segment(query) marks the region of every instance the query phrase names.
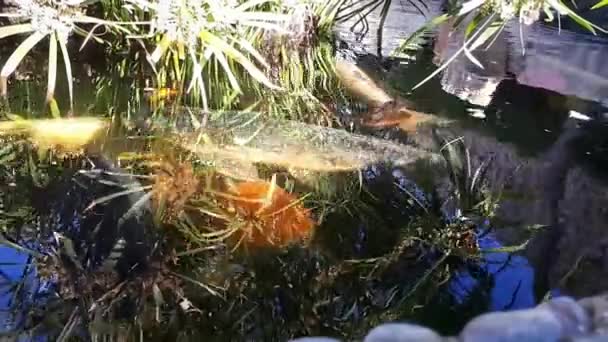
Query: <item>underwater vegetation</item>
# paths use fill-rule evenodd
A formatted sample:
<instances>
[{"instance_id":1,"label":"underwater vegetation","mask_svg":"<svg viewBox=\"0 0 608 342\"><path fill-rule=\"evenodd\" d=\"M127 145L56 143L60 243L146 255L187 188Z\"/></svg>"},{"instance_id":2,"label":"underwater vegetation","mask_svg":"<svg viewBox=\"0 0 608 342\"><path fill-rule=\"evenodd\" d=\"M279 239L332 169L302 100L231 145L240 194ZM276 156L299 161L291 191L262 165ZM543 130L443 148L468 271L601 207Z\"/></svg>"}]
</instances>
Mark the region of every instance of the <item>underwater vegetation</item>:
<instances>
[{"instance_id":1,"label":"underwater vegetation","mask_svg":"<svg viewBox=\"0 0 608 342\"><path fill-rule=\"evenodd\" d=\"M0 72L0 90L6 101L0 123L0 242L24 256L23 273L19 280L4 277L0 285L12 298L6 302L1 335L24 339L193 340L203 338L222 340L283 340L306 335L325 335L357 340L375 325L392 320L427 320L439 308L472 307L492 280L482 266L484 252L478 242L500 203L500 194L491 193L484 177L491 160L472 170L467 144L457 137L433 135L437 147L431 150L346 131L336 112L342 103L363 102L366 113L350 117L358 129L395 128L412 135L423 125L440 123L436 116L416 111L411 103L389 94L352 62L335 60L336 50L332 29L343 1L313 2L265 1L134 1L16 1L3 3L0 40L14 44ZM476 14L461 53L483 45L508 20L518 16L528 23L540 10L569 12L558 1L467 1L457 11L429 22L431 26L454 15ZM465 269L482 284L462 303L444 294L455 274ZM418 174L439 175L448 180L447 192L431 181L424 188L413 181ZM64 64L67 97L56 91L58 49ZM74 96L80 88L93 92L90 98ZM34 94L40 84L48 89L43 99ZM490 27L493 31L480 38L482 29ZM47 55L48 65L35 62ZM89 69L75 77L75 68Z\"/></svg>"},{"instance_id":2,"label":"underwater vegetation","mask_svg":"<svg viewBox=\"0 0 608 342\"><path fill-rule=\"evenodd\" d=\"M6 329L16 336L41 336L95 338L104 336L129 339L144 336L149 339L214 337L283 340L304 335L328 335L354 339L380 322L417 316L416 307L424 307L450 278L453 269L475 264L481 252L475 238L476 206L462 207L472 218L452 220L441 208L437 194L425 193L396 170L413 164L394 165L381 159L367 161L363 169L335 170L341 182L332 181L332 171L292 169L274 163L277 157L252 160L258 179L235 178L214 169L214 159L194 151L173 132L170 145L157 130L153 136L140 132L134 135L114 134L112 128L89 134L89 140L69 153L48 153L67 144L48 145L48 139L37 145L36 130L27 131L21 127L36 127L36 121L18 122L20 129L4 135L5 156L1 169L19 177L6 182L31 191L16 197L3 191L4 210L1 215L4 240L30 255L31 268L46 283L49 303L31 310L15 301L9 311L29 317ZM483 182L479 175L473 182L461 177L469 171L453 168L454 182L465 182L457 197L470 196L461 204L481 202ZM445 148L443 168L462 156L457 148ZM389 142L368 138L367 143L385 147ZM352 149L359 138L353 134L352 142L341 140ZM209 127L217 127L221 121L210 118ZM54 317L51 327L43 317ZM40 193L53 194L40 201ZM269 134L259 133L267 142ZM482 210L478 217L488 217Z\"/></svg>"}]
</instances>

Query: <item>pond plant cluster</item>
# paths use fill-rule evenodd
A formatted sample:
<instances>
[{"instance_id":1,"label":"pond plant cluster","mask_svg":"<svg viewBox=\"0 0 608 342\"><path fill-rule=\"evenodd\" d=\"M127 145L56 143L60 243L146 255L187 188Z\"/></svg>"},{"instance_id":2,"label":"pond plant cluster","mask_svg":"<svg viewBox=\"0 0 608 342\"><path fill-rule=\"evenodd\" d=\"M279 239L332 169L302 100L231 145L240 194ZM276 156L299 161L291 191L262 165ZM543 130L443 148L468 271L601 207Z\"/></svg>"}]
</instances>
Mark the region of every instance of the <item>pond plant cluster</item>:
<instances>
[{"instance_id":1,"label":"pond plant cluster","mask_svg":"<svg viewBox=\"0 0 608 342\"><path fill-rule=\"evenodd\" d=\"M287 169L264 163L255 163L258 179L244 179L184 148L178 138L156 132L153 137L122 131L113 137L107 129L78 151L55 144L47 149L30 127L3 137L2 164L2 212L3 242L28 255L24 276L16 283L4 284L13 293L8 330L18 336L44 336L92 338L111 336L118 338L196 338L282 340L309 334L356 337L383 321L413 315L414 307L423 306L450 277L451 270L474 264L479 254L472 221L447 222L438 203L402 176L393 174L399 169L379 163L363 170L333 172ZM477 192L482 183L465 185Z\"/></svg>"},{"instance_id":2,"label":"pond plant cluster","mask_svg":"<svg viewBox=\"0 0 608 342\"><path fill-rule=\"evenodd\" d=\"M436 137L438 149L424 153L443 157L418 161L415 166L440 169L450 182L447 196L433 187L423 190L405 176L409 171L384 159L362 165L347 159L351 140L341 139L346 148L333 157L290 148L280 142L274 150L264 150L267 137L255 148L243 147L258 138L265 125L246 137L209 134L208 126L244 111L261 113L247 121L278 122L289 119L320 127L343 125L334 113L339 104L352 101L334 73L336 48L331 28L344 1L84 0L67 1L19 0L3 2L0 34L3 66L0 72L0 90L4 98L0 135L0 228L2 243L27 256L20 279L5 278L0 285L9 298L2 335L17 338L152 340L284 340L309 334L356 339L381 322L409 318L425 320L432 311L432 302L458 306L440 292L458 269L468 268L485 278L477 263L482 253L477 243L478 227L493 216L497 201L483 180L488 163L472 170L466 145L451 137ZM56 81L65 77L66 95L56 96ZM94 101L78 94L88 83L94 94ZM296 141L303 131L291 128L287 135ZM37 95L41 85L47 89L43 99ZM447 201L459 210L445 211ZM61 58L65 75L57 70ZM48 64L34 62L46 58Z\"/></svg>"}]
</instances>

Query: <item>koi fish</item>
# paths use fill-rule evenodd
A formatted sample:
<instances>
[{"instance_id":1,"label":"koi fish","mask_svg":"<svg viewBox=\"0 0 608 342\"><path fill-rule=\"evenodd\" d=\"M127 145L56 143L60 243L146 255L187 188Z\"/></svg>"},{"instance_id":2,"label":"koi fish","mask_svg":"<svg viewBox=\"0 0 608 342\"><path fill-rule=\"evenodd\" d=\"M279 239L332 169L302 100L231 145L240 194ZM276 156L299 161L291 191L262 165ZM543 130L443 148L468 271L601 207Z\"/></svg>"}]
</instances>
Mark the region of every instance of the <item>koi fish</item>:
<instances>
[{"instance_id":1,"label":"koi fish","mask_svg":"<svg viewBox=\"0 0 608 342\"><path fill-rule=\"evenodd\" d=\"M363 115L361 122L363 126L380 128L397 126L404 131L409 132L415 132L421 124L428 123L436 123L440 121L435 115L427 114L410 109L411 104L402 99L396 100L375 83L371 77L353 63L340 60L336 62L336 69L338 77L347 90L357 98L366 103L369 107L368 113Z\"/></svg>"}]
</instances>

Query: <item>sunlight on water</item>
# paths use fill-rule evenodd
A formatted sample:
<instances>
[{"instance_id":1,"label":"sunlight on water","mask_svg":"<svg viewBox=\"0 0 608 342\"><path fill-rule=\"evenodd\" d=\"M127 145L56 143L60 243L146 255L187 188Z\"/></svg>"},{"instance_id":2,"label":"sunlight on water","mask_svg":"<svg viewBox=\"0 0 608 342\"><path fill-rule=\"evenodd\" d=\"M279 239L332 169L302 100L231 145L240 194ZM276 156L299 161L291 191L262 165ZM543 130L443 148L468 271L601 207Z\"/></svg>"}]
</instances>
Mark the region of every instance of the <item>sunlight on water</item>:
<instances>
[{"instance_id":1,"label":"sunlight on water","mask_svg":"<svg viewBox=\"0 0 608 342\"><path fill-rule=\"evenodd\" d=\"M374 163L388 161L396 165L406 165L422 157L429 157L430 153L402 144L350 133L343 130L310 125L293 121L274 121L262 120L258 113L242 113L230 116L230 122L223 116L210 119L206 126L196 130L192 133L183 133L178 130L161 132L158 137L169 143L175 143L205 160L216 161L220 166L224 163L233 168L236 163L261 163L291 168L323 172L331 172L359 170ZM104 150L104 137L100 137L99 141L95 139L100 131L107 126L107 121L95 118L71 118L69 119L25 120L6 121L0 123L0 134L26 134L30 140L41 148L58 147L72 151L78 150L92 143Z\"/></svg>"},{"instance_id":2,"label":"sunlight on water","mask_svg":"<svg viewBox=\"0 0 608 342\"><path fill-rule=\"evenodd\" d=\"M33 143L42 148L60 147L65 150L72 151L78 150L88 143L90 140L106 126L106 121L96 118L69 118L65 119L52 119L30 120L19 119L11 121L0 122L0 134L21 134L25 133Z\"/></svg>"}]
</instances>

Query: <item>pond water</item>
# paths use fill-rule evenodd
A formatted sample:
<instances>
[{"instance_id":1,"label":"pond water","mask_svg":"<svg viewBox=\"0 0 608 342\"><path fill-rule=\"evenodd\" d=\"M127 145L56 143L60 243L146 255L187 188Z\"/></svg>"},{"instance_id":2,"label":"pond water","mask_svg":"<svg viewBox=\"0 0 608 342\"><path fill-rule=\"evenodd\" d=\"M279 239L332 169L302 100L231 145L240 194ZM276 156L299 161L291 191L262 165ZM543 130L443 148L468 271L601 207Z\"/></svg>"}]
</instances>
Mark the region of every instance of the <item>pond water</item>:
<instances>
[{"instance_id":1,"label":"pond water","mask_svg":"<svg viewBox=\"0 0 608 342\"><path fill-rule=\"evenodd\" d=\"M492 191L503 195L493 218L465 218L457 202L450 202L442 191L449 182L444 179L426 179L414 170L375 165L364 170L363 181L380 200L365 202L369 211L352 216L333 215L327 219L330 232L319 237L322 252L300 248L270 253L250 261L227 261L213 254L204 263L223 270L220 276L233 279L232 291L244 296L227 307L219 299L202 297L200 303L225 308L226 312L209 311L209 316L178 326L194 338L239 330L229 337L236 340L245 336L252 340L283 340L295 334L358 336L365 327L389 320L413 320L453 335L473 316L488 311L528 308L538 304L546 294L584 296L595 295L608 287L608 237L603 233L608 219L608 166L606 159L608 111L602 106L608 85L608 72L601 67L608 48L608 38L593 37L581 32L560 32L546 26L531 26L523 56L518 31L509 27L490 50L474 54L488 69L480 70L463 57L456 60L446 71L414 92L409 90L458 48L459 36L445 37L440 29L414 62L395 59L379 62L369 55L361 61L395 94L414 102L419 110L456 121L437 131L452 138L461 137L468 151L472 171L489 164L485 176ZM413 224L411 218L431 209L433 201L442 201L440 224L472 224L481 251L508 246L524 246L517 252L487 252L478 260L453 260L433 247L421 252L412 246L413 257L401 254L379 273L363 271L342 277L335 261L387 256L398 239L400 226ZM35 278L23 267L30 257L9 247L0 248L0 316L8 333L13 326L45 321L38 316L14 317L14 304L19 293L21 314L43 295L56 299L47 283L39 290ZM87 198L105 194L104 190L82 196L68 191L71 186L52 188L60 197L30 188L14 188L2 183L1 191L16 191L42 206L44 219L79 230L81 224L104 227L114 224L130 204L114 205L109 223L102 218L78 218ZM422 130L412 135L393 128L364 132L384 139L431 148L431 132ZM409 301L410 285L428 274L444 256L448 259L450 277L436 276L435 285L416 293L413 301ZM92 89L84 82L77 89L77 109L83 110L93 104ZM31 90L17 92L11 101L31 106L36 100L26 96ZM384 35L383 48L395 46L392 33ZM321 276L337 278L331 287L322 286ZM83 232L83 249L93 259L85 243L95 236ZM146 238L128 234L123 237L139 241L135 245L145 245ZM590 117L589 121L572 118L572 109ZM380 308L396 303L400 303L384 317ZM402 10L416 22L421 18L410 8ZM117 238L108 238L109 242L98 248L111 250ZM45 339L44 328L31 337ZM79 299L71 297L68 315ZM197 325L207 324L200 332L192 332ZM3 174L2 181L20 178ZM431 4L428 16L439 10ZM66 215L77 223L53 215ZM121 102L125 104L124 94L117 94ZM20 282L26 272L30 280ZM411 192L418 203L412 204ZM15 224L33 224L17 220Z\"/></svg>"}]
</instances>

